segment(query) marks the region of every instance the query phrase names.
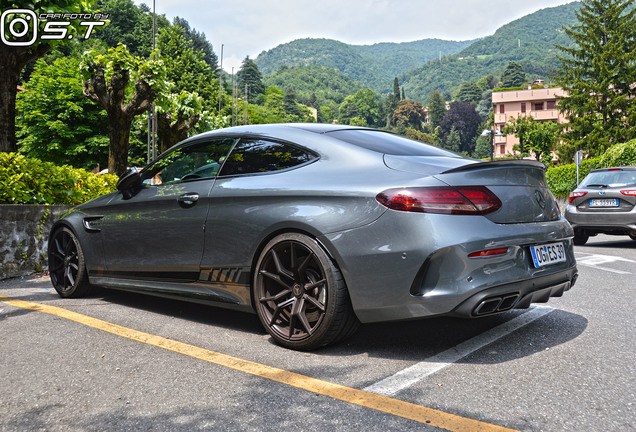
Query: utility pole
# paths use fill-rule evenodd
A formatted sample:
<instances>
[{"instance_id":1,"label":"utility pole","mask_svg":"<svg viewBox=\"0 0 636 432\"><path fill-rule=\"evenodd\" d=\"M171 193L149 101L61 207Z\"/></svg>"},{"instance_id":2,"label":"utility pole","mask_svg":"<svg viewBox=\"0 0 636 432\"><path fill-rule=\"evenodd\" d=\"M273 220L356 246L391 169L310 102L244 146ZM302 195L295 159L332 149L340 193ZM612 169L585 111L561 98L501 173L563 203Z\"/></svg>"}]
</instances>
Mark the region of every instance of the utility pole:
<instances>
[{"instance_id":1,"label":"utility pole","mask_svg":"<svg viewBox=\"0 0 636 432\"><path fill-rule=\"evenodd\" d=\"M234 71L234 67L232 67L232 120L231 125L235 127L235 86Z\"/></svg>"},{"instance_id":2,"label":"utility pole","mask_svg":"<svg viewBox=\"0 0 636 432\"><path fill-rule=\"evenodd\" d=\"M223 71L223 54L224 44L222 44L221 49L220 65L219 80L219 110L218 112L220 117L221 114L222 104L222 91Z\"/></svg>"},{"instance_id":3,"label":"utility pole","mask_svg":"<svg viewBox=\"0 0 636 432\"><path fill-rule=\"evenodd\" d=\"M245 87L245 100L244 119L244 125L248 124L247 123L248 117L247 108L248 110L248 85L246 82Z\"/></svg>"},{"instance_id":4,"label":"utility pole","mask_svg":"<svg viewBox=\"0 0 636 432\"><path fill-rule=\"evenodd\" d=\"M156 107L154 101L152 104L152 160L156 159L157 155L157 136L156 138L157 130L157 120ZM153 0L153 52L156 48L156 21L155 0Z\"/></svg>"}]
</instances>

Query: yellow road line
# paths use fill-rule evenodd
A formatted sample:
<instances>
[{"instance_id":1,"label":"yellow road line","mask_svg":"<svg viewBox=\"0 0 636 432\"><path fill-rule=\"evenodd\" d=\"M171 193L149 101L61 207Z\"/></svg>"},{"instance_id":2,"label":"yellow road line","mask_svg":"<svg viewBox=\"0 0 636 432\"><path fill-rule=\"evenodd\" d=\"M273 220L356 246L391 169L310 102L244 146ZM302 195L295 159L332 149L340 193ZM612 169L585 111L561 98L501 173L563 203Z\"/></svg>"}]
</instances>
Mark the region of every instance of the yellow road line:
<instances>
[{"instance_id":1,"label":"yellow road line","mask_svg":"<svg viewBox=\"0 0 636 432\"><path fill-rule=\"evenodd\" d=\"M240 371L353 404L391 414L450 431L464 432L514 432L513 430L402 401L385 396L328 382L269 366L219 353L177 341L131 329L58 307L23 301L0 296L0 300L13 306L54 315L120 336Z\"/></svg>"}]
</instances>

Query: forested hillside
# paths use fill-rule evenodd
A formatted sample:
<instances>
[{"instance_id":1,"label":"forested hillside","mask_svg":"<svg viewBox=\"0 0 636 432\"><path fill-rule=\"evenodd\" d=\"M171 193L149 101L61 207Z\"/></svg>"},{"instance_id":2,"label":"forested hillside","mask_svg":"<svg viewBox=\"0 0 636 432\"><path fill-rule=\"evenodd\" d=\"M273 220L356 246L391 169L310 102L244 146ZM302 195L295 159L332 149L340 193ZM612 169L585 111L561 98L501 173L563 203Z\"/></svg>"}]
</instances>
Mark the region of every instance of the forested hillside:
<instances>
[{"instance_id":1,"label":"forested hillside","mask_svg":"<svg viewBox=\"0 0 636 432\"><path fill-rule=\"evenodd\" d=\"M350 45L338 41L326 39L300 39L279 46L268 51L264 51L254 60L263 74L268 75L273 73L281 66L304 66L317 64L335 69L379 92L385 92L392 89L392 81L395 76L399 75L442 55L452 55L470 45L473 41L458 42L435 39L429 39L404 43L380 43L372 45Z\"/></svg>"},{"instance_id":2,"label":"forested hillside","mask_svg":"<svg viewBox=\"0 0 636 432\"><path fill-rule=\"evenodd\" d=\"M576 21L575 11L580 7L579 1L561 6L543 9L503 26L492 35L476 42L456 55L444 57L441 61L431 61L424 65L401 76L400 80L404 85L407 96L416 100L425 101L432 91L436 89L448 94L465 81L476 80L485 75L490 74L500 75L509 62L513 61L522 65L529 79L540 78L549 81L552 75L551 70L558 66L554 44L569 45L569 40L561 27L573 25Z\"/></svg>"},{"instance_id":3,"label":"forested hillside","mask_svg":"<svg viewBox=\"0 0 636 432\"><path fill-rule=\"evenodd\" d=\"M293 89L302 103L308 104L312 98L316 98L318 106L328 106L336 111L338 106L342 103L345 97L353 94L364 87L362 84L350 78L338 70L324 66L318 65L309 65L307 66L282 66L274 73L264 78L264 84L267 86L275 86L285 90L289 89Z\"/></svg>"}]
</instances>

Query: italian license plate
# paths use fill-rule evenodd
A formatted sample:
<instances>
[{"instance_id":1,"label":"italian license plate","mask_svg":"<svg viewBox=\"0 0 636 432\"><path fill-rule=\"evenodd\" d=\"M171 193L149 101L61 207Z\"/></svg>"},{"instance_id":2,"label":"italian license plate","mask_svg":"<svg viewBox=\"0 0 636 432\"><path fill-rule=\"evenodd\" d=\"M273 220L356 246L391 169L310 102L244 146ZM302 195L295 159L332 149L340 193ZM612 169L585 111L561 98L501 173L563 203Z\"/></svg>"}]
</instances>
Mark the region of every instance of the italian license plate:
<instances>
[{"instance_id":1,"label":"italian license plate","mask_svg":"<svg viewBox=\"0 0 636 432\"><path fill-rule=\"evenodd\" d=\"M535 268L537 268L566 261L567 259L565 248L562 242L554 243L530 247L531 254Z\"/></svg>"},{"instance_id":2,"label":"italian license plate","mask_svg":"<svg viewBox=\"0 0 636 432\"><path fill-rule=\"evenodd\" d=\"M619 205L618 199L590 199L590 207L618 207Z\"/></svg>"}]
</instances>

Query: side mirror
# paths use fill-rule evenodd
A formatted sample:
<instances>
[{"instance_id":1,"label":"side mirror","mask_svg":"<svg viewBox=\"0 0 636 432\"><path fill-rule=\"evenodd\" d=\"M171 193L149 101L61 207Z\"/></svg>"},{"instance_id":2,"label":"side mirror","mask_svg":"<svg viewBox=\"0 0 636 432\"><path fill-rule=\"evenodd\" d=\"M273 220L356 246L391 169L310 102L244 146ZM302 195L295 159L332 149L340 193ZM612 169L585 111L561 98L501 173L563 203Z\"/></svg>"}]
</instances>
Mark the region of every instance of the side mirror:
<instances>
[{"instance_id":1,"label":"side mirror","mask_svg":"<svg viewBox=\"0 0 636 432\"><path fill-rule=\"evenodd\" d=\"M122 175L117 183L116 187L118 191L122 192L123 198L127 200L131 198L139 192L143 187L140 173L136 168L132 168L127 171Z\"/></svg>"}]
</instances>

